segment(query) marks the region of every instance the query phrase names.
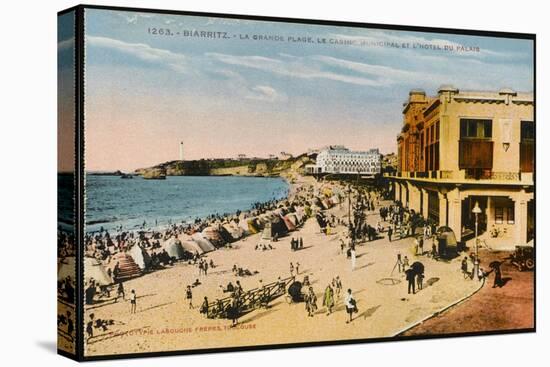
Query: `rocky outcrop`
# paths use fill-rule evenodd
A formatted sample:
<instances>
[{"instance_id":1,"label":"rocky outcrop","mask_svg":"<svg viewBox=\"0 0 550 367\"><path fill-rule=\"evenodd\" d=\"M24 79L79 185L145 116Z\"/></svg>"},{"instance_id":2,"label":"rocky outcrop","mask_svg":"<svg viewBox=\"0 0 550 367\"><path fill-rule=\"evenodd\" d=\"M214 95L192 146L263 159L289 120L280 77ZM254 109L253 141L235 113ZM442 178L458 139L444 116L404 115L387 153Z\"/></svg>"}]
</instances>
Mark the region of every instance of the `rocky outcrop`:
<instances>
[{"instance_id":1,"label":"rocky outcrop","mask_svg":"<svg viewBox=\"0 0 550 367\"><path fill-rule=\"evenodd\" d=\"M206 160L206 159L187 161L173 161L167 162L148 168L137 169L135 173L141 175L145 178L161 178L162 175L167 176L257 176L265 177L280 176L288 176L289 172L302 173L304 165L312 161L304 155L285 160L267 159L244 159L240 160L224 159L218 159Z\"/></svg>"}]
</instances>

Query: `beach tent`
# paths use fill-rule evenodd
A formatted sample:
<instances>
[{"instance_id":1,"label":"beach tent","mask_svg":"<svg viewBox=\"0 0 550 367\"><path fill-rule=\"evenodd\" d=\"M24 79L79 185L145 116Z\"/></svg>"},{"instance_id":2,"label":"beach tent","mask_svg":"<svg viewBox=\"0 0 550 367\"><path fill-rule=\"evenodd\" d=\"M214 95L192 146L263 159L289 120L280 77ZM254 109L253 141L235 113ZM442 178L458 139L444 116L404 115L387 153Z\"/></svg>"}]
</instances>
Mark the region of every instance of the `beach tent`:
<instances>
[{"instance_id":1,"label":"beach tent","mask_svg":"<svg viewBox=\"0 0 550 367\"><path fill-rule=\"evenodd\" d=\"M108 274L105 267L97 259L90 257L85 257L84 262L84 269L85 283L89 283L93 279L97 283L101 285L109 285L113 283L112 278Z\"/></svg>"},{"instance_id":2,"label":"beach tent","mask_svg":"<svg viewBox=\"0 0 550 367\"><path fill-rule=\"evenodd\" d=\"M288 231L292 231L296 230L296 226L290 218L291 217L287 214L286 216L280 218L283 220L283 221Z\"/></svg>"},{"instance_id":3,"label":"beach tent","mask_svg":"<svg viewBox=\"0 0 550 367\"><path fill-rule=\"evenodd\" d=\"M259 223L256 218L247 218L246 221L248 229L248 233L253 234L255 234L259 232L260 231L260 227Z\"/></svg>"},{"instance_id":4,"label":"beach tent","mask_svg":"<svg viewBox=\"0 0 550 367\"><path fill-rule=\"evenodd\" d=\"M337 198L339 197L335 195L330 198L330 202L333 206L339 204L340 202L339 198Z\"/></svg>"},{"instance_id":5,"label":"beach tent","mask_svg":"<svg viewBox=\"0 0 550 367\"><path fill-rule=\"evenodd\" d=\"M234 222L230 222L232 223L224 224L223 227L231 237L233 242L234 241L241 239L245 234L245 233L244 229L239 226Z\"/></svg>"},{"instance_id":6,"label":"beach tent","mask_svg":"<svg viewBox=\"0 0 550 367\"><path fill-rule=\"evenodd\" d=\"M186 251L192 254L203 254L204 252L200 246L194 241L193 241L190 236L189 239L185 239L181 240L181 244L185 251Z\"/></svg>"},{"instance_id":7,"label":"beach tent","mask_svg":"<svg viewBox=\"0 0 550 367\"><path fill-rule=\"evenodd\" d=\"M113 256L109 265L112 271L118 262L120 271L117 279L115 279L116 281L121 280L125 280L136 277L141 275L141 271L139 267L130 255L124 252L119 252Z\"/></svg>"},{"instance_id":8,"label":"beach tent","mask_svg":"<svg viewBox=\"0 0 550 367\"><path fill-rule=\"evenodd\" d=\"M185 258L189 256L188 255L185 250L180 240L173 237L164 242L163 247L171 258L175 258L176 260L180 260Z\"/></svg>"},{"instance_id":9,"label":"beach tent","mask_svg":"<svg viewBox=\"0 0 550 367\"><path fill-rule=\"evenodd\" d=\"M288 218L295 226L296 227L300 226L303 222L302 217L299 216L297 212L293 213L286 214Z\"/></svg>"},{"instance_id":10,"label":"beach tent","mask_svg":"<svg viewBox=\"0 0 550 367\"><path fill-rule=\"evenodd\" d=\"M284 235L288 232L287 226L285 224L284 220L280 217L274 217L271 221L271 225L272 233L273 235L277 234L278 238Z\"/></svg>"},{"instance_id":11,"label":"beach tent","mask_svg":"<svg viewBox=\"0 0 550 367\"><path fill-rule=\"evenodd\" d=\"M299 223L300 224L304 222L306 218L307 214L306 215L306 210L305 208L300 206L301 207L296 207L296 210L294 214L296 217Z\"/></svg>"},{"instance_id":12,"label":"beach tent","mask_svg":"<svg viewBox=\"0 0 550 367\"><path fill-rule=\"evenodd\" d=\"M230 232L226 229L224 225L219 225L218 227L218 231L225 243L230 243L234 241L236 241L235 240Z\"/></svg>"},{"instance_id":13,"label":"beach tent","mask_svg":"<svg viewBox=\"0 0 550 367\"><path fill-rule=\"evenodd\" d=\"M138 245L134 245L129 251L129 255L133 258L134 261L139 267L142 271L150 267L152 262L150 255L143 249Z\"/></svg>"},{"instance_id":14,"label":"beach tent","mask_svg":"<svg viewBox=\"0 0 550 367\"><path fill-rule=\"evenodd\" d=\"M212 251L216 249L214 245L200 233L196 232L192 236L193 241L197 243L200 248L202 249L203 253Z\"/></svg>"},{"instance_id":15,"label":"beach tent","mask_svg":"<svg viewBox=\"0 0 550 367\"><path fill-rule=\"evenodd\" d=\"M321 199L322 208L325 209L329 209L331 206L331 204L329 200L327 199L323 199L322 201Z\"/></svg>"},{"instance_id":16,"label":"beach tent","mask_svg":"<svg viewBox=\"0 0 550 367\"><path fill-rule=\"evenodd\" d=\"M226 242L220 233L218 229L213 226L207 226L202 232L203 237L210 241L215 247L222 247Z\"/></svg>"}]
</instances>

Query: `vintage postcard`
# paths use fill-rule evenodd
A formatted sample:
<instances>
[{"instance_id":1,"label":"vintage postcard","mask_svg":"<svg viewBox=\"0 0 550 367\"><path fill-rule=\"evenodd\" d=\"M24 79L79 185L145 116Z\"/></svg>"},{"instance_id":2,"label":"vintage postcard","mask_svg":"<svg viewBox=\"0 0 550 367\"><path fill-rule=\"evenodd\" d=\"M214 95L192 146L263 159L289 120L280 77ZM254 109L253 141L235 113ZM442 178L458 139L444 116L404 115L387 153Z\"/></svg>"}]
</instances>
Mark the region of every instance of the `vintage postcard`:
<instances>
[{"instance_id":1,"label":"vintage postcard","mask_svg":"<svg viewBox=\"0 0 550 367\"><path fill-rule=\"evenodd\" d=\"M535 160L534 35L420 28L98 7L78 7L59 16L59 131L58 330L60 351L83 359L373 341L442 336L535 331Z\"/></svg>"}]
</instances>

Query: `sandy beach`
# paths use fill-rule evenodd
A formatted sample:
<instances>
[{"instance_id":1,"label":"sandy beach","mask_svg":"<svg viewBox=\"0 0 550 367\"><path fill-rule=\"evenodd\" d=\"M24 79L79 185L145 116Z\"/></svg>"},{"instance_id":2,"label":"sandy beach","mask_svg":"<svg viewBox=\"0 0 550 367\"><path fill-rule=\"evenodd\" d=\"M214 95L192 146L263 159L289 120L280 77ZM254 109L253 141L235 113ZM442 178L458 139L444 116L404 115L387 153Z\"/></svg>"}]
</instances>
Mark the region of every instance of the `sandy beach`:
<instances>
[{"instance_id":1,"label":"sandy beach","mask_svg":"<svg viewBox=\"0 0 550 367\"><path fill-rule=\"evenodd\" d=\"M302 227L273 243L274 250L260 251L254 249L262 233L252 235L233 243L231 248L222 248L204 255L207 261L212 260L216 266L205 275L199 276L197 267L185 262L124 282L127 298L132 288L137 292L137 313L131 314L128 300L115 303L111 300L85 307L85 323L93 312L96 319L111 319L115 322L104 331L98 331L85 344L86 355L100 355L198 349L369 338L392 337L436 312L472 294L482 286L482 282L465 279L460 269L460 258L447 262L433 260L425 256L415 257L411 237L389 243L387 237L357 245L357 267L352 271L350 261L340 250L340 238L347 229L341 224L329 235L321 233L317 222L313 216L307 220ZM199 306L206 295L211 302L226 295L219 288L239 279L245 291L257 288L261 281L265 284L290 276L289 263L300 264L299 280L308 275L318 299L318 310L314 317L308 317L304 303L288 303L283 296L271 302L269 308L258 309L242 316L237 327L231 328L231 319L209 319L199 313ZM322 304L322 295L326 287L336 275L341 277L344 290L351 289L357 301L358 310L352 323L346 324L346 313L342 297L336 300L335 312L328 316ZM414 294L407 294L407 282L394 266L398 252L408 256L411 262L420 261L426 266L424 289ZM185 299L185 287L198 279L202 283L193 289L193 310ZM252 276L236 278L231 270L234 265L258 272ZM336 206L326 211L340 218L347 217L347 202ZM293 236L303 238L304 249L291 251L290 241ZM367 222L374 226L381 218L377 210L367 213ZM307 183L299 180L291 189L291 196L295 194L297 187ZM391 202L380 202L382 206Z\"/></svg>"}]
</instances>

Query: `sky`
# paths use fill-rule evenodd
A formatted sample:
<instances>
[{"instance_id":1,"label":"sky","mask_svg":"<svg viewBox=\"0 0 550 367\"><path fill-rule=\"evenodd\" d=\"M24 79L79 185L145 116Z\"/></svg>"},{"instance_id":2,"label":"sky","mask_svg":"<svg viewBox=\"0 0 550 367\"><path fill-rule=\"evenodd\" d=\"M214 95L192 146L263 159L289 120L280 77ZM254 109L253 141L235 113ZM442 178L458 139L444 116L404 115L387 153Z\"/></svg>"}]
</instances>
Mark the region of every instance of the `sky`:
<instances>
[{"instance_id":1,"label":"sky","mask_svg":"<svg viewBox=\"0 0 550 367\"><path fill-rule=\"evenodd\" d=\"M396 138L402 124L402 108L410 90L419 88L434 96L441 84L452 84L460 90L497 90L505 87L527 92L533 91L533 43L529 40L330 26L88 9L85 14L85 135L86 169L90 171L132 170L179 158L179 141L184 142L184 159L231 158L241 154L263 157L284 151L296 154L328 145L342 144L355 151L379 148L382 153L396 152ZM225 38L185 37L185 31L225 32ZM150 28L170 29L171 35L152 34ZM301 42L309 36L311 42Z\"/></svg>"}]
</instances>

